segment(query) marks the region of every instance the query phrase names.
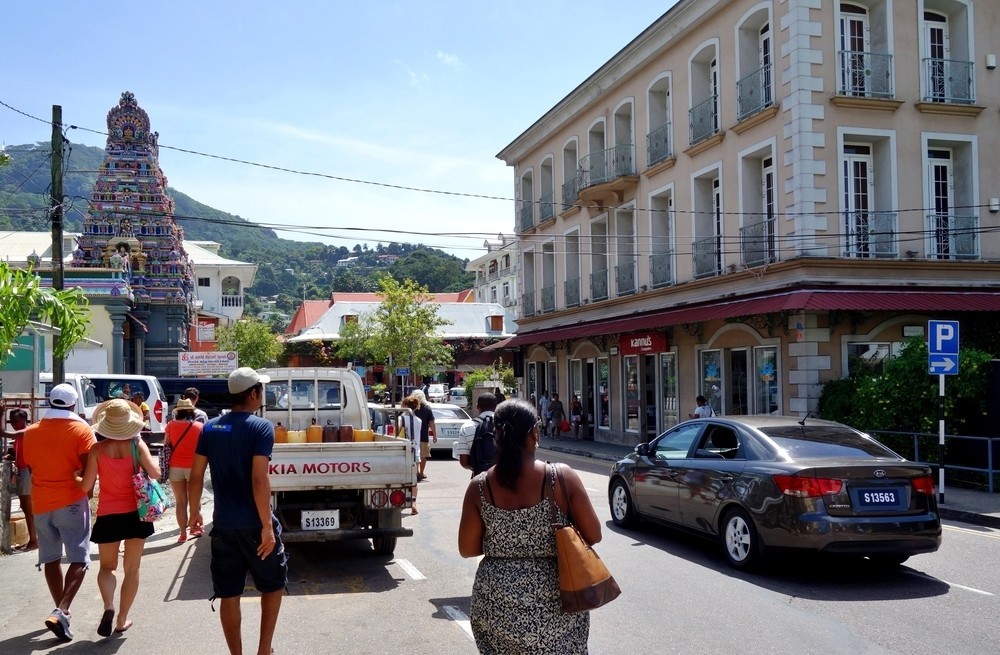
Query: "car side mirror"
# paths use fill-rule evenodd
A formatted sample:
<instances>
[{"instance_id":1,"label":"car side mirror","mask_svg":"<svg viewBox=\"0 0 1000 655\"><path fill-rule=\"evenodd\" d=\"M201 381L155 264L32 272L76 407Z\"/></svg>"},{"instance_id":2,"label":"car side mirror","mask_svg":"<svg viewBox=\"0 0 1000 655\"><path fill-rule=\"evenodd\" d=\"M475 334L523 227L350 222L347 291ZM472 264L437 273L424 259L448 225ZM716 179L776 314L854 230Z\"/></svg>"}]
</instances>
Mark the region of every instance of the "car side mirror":
<instances>
[{"instance_id":1,"label":"car side mirror","mask_svg":"<svg viewBox=\"0 0 1000 655\"><path fill-rule=\"evenodd\" d=\"M649 443L641 443L636 446L635 451L637 455L644 457L649 457Z\"/></svg>"}]
</instances>

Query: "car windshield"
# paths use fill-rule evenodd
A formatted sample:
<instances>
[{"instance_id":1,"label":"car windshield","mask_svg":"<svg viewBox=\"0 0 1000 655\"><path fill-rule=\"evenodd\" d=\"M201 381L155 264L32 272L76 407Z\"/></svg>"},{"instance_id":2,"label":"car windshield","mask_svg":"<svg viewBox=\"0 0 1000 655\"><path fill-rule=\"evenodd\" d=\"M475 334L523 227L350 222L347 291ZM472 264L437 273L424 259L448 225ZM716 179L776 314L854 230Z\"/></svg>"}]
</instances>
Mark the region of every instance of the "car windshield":
<instances>
[{"instance_id":1,"label":"car windshield","mask_svg":"<svg viewBox=\"0 0 1000 655\"><path fill-rule=\"evenodd\" d=\"M898 455L868 436L859 433L846 427L838 426L786 426L765 428L761 429L768 436L793 459L804 458L861 458L868 459L874 457L890 458L897 459Z\"/></svg>"},{"instance_id":2,"label":"car windshield","mask_svg":"<svg viewBox=\"0 0 1000 655\"><path fill-rule=\"evenodd\" d=\"M444 385L440 384L433 384L429 386L429 392L433 394L441 394L445 393Z\"/></svg>"},{"instance_id":3,"label":"car windshield","mask_svg":"<svg viewBox=\"0 0 1000 655\"><path fill-rule=\"evenodd\" d=\"M469 419L468 414L460 408L432 408L435 420L465 420Z\"/></svg>"}]
</instances>

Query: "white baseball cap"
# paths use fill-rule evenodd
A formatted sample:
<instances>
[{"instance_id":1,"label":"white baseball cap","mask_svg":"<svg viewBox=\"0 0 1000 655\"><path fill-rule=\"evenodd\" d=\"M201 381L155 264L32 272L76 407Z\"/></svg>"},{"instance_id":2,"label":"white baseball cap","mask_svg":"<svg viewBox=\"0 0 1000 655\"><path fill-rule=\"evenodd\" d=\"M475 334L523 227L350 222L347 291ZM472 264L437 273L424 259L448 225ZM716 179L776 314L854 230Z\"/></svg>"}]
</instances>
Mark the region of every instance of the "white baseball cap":
<instances>
[{"instance_id":1,"label":"white baseball cap","mask_svg":"<svg viewBox=\"0 0 1000 655\"><path fill-rule=\"evenodd\" d=\"M49 396L49 402L52 407L59 408L67 408L74 407L78 401L78 396L72 385L66 383L62 383L53 387Z\"/></svg>"},{"instance_id":2,"label":"white baseball cap","mask_svg":"<svg viewBox=\"0 0 1000 655\"><path fill-rule=\"evenodd\" d=\"M228 378L228 389L231 394L239 394L255 386L260 383L270 383L270 376L258 374L254 369L248 367L241 367L231 372Z\"/></svg>"}]
</instances>

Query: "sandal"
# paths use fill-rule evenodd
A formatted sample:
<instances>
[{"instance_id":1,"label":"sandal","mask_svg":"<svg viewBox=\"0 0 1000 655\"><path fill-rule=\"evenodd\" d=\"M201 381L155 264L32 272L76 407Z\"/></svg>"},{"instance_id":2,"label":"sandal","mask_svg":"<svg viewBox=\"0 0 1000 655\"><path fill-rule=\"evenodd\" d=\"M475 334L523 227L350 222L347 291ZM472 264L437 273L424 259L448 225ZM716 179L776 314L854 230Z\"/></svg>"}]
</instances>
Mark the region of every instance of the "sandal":
<instances>
[{"instance_id":1,"label":"sandal","mask_svg":"<svg viewBox=\"0 0 1000 655\"><path fill-rule=\"evenodd\" d=\"M203 536L204 533L202 528L192 528L190 531L190 537L195 538Z\"/></svg>"},{"instance_id":2,"label":"sandal","mask_svg":"<svg viewBox=\"0 0 1000 655\"><path fill-rule=\"evenodd\" d=\"M127 620L125 624L120 627L116 627L114 630L115 633L125 633L128 629L132 627L133 623L131 620Z\"/></svg>"},{"instance_id":3,"label":"sandal","mask_svg":"<svg viewBox=\"0 0 1000 655\"><path fill-rule=\"evenodd\" d=\"M112 633L112 622L114 618L115 612L113 609L106 609L103 614L97 631L98 635L105 637L109 637Z\"/></svg>"}]
</instances>

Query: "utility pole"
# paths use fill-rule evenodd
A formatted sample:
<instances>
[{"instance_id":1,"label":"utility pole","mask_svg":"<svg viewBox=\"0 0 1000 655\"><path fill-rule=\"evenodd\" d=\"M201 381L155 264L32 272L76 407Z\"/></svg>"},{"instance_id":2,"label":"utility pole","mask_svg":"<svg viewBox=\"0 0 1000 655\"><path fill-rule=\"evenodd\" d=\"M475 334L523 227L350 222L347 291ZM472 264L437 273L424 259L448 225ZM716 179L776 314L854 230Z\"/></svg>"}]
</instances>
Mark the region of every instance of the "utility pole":
<instances>
[{"instance_id":1,"label":"utility pole","mask_svg":"<svg viewBox=\"0 0 1000 655\"><path fill-rule=\"evenodd\" d=\"M63 167L62 154L63 150L62 109L60 105L53 105L52 110L51 161L51 227L52 291L61 291L64 287L64 265L62 253L63 231ZM61 337L57 333L53 335L53 385L65 382L64 360L55 356L56 345Z\"/></svg>"}]
</instances>

